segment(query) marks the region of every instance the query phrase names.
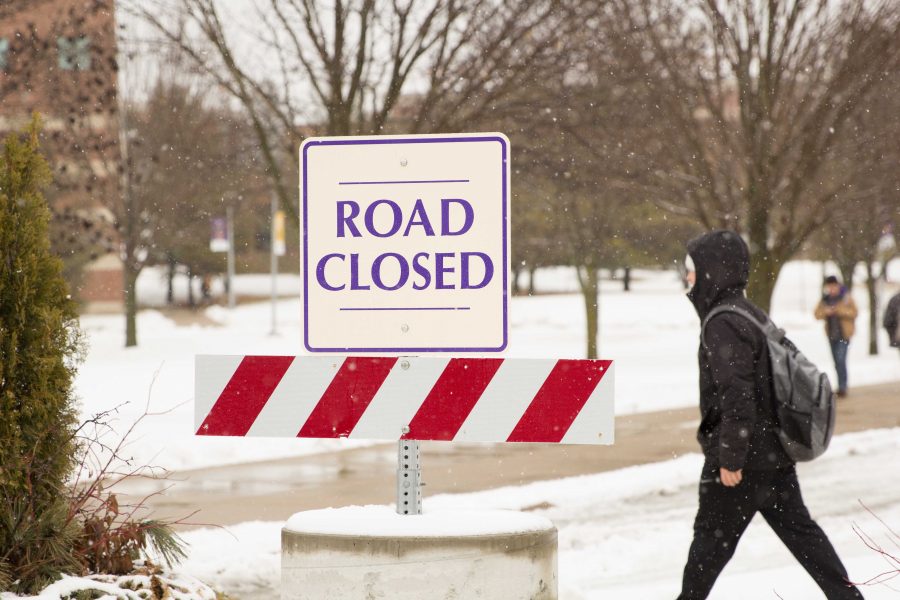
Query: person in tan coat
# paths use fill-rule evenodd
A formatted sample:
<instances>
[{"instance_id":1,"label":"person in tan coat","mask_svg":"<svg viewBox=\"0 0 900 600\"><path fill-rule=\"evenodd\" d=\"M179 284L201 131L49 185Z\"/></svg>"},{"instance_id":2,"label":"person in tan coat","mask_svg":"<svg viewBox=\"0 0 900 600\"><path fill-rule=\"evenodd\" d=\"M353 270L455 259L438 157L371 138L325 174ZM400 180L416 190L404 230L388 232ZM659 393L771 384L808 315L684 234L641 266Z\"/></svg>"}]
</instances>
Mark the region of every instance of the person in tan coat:
<instances>
[{"instance_id":1,"label":"person in tan coat","mask_svg":"<svg viewBox=\"0 0 900 600\"><path fill-rule=\"evenodd\" d=\"M849 292L843 287L835 276L828 276L824 282L825 293L815 309L815 318L825 321L825 330L830 344L838 379L838 385L837 396L842 397L847 396L848 386L848 379L846 362L849 343L855 332L855 319L858 313L857 308Z\"/></svg>"}]
</instances>

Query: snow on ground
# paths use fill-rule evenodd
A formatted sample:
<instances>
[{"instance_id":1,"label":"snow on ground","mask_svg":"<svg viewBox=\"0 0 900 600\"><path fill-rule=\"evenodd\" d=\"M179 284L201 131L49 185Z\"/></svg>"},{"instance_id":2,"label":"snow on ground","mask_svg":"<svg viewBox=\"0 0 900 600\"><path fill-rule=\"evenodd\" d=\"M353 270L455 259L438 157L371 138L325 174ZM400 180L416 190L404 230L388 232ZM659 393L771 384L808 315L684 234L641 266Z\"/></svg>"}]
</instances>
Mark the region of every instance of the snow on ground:
<instances>
[{"instance_id":1,"label":"snow on ground","mask_svg":"<svg viewBox=\"0 0 900 600\"><path fill-rule=\"evenodd\" d=\"M301 352L300 300L292 297L277 302L278 335L271 335L271 304L265 301L242 305L232 310L214 305L205 314L222 326L177 326L157 310L142 310L138 319L138 348L124 349L124 317L94 315L81 317L90 350L76 381L85 416L128 402L119 412L119 432L141 414L149 399L152 412L171 411L144 420L127 451L140 463L179 469L257 460L338 449L361 444L357 441L193 437L193 362L195 354L295 354ZM696 405L698 320L674 271L635 271L631 293L624 293L618 281L603 281L601 295L600 355L616 361L616 413L622 414ZM585 352L584 307L571 269L558 268L537 272L538 291L549 290L558 293L512 298L509 358L582 358ZM773 317L809 357L833 375L831 359L821 324L810 315L820 294L821 263L796 262L785 267L775 292ZM900 358L897 351L888 347L885 332L879 328L881 356L868 357L867 303L863 285L853 293L860 308L857 335L850 347L850 386L900 380ZM268 275L239 276L235 288L242 294L268 295ZM162 297L164 282L159 272L148 271L138 283L141 295ZM297 292L298 276L283 275L279 289ZM900 261L894 261L895 268L890 281L900 281Z\"/></svg>"},{"instance_id":2,"label":"snow on ground","mask_svg":"<svg viewBox=\"0 0 900 600\"><path fill-rule=\"evenodd\" d=\"M118 417L124 426L141 413L149 396L152 411L173 410L145 421L128 449L138 461L177 469L278 457L341 448L353 442L335 441L193 438L192 431L193 359L195 354L292 354L300 351L300 302L295 298L278 301L279 335L270 335L270 306L265 300L230 310L217 306L206 309L206 315L221 325L179 327L156 310L141 311L138 324L139 348L122 349L123 319L119 316L87 316L81 319L91 348L76 382L85 415L129 401ZM674 597L690 539L701 457L693 455L666 462L596 475L464 495L426 497L425 510L461 508L529 509L552 520L560 530L560 575L562 599L579 600L619 597L649 599ZM698 321L674 272L636 271L632 293L623 293L619 282L603 281L601 297L601 356L617 360L616 412L622 414L696 404L696 360ZM900 491L895 475L884 472L900 453L900 429L859 433L837 438L824 458L800 467L802 485L811 510L837 546L856 581L874 577L888 568L882 559L864 546L852 528L856 525L888 547L886 528L857 504L860 499L896 530L900 519ZM184 533L194 550L182 570L239 597L272 597L279 578L280 522L251 522L224 529L202 529ZM512 299L510 357L582 357L584 353L584 309L571 270L556 269L538 272L538 290L557 293ZM760 519L752 524L712 598L746 599L773 598L800 599L820 597L814 586ZM831 371L831 360L821 325L810 316L818 297L822 271L818 263L792 263L785 268L775 293L773 317L814 361ZM900 380L900 358L879 329L882 356L867 357L867 303L862 286L854 294L861 311L850 353L850 385ZM241 276L236 284L241 295L268 295L265 276ZM881 586L866 589L866 598L896 597L897 591ZM278 284L283 293L297 292L298 278L285 275ZM162 279L150 272L139 285L159 291ZM896 284L884 290L884 298L897 290ZM900 273L891 272L890 281L900 281Z\"/></svg>"},{"instance_id":3,"label":"snow on ground","mask_svg":"<svg viewBox=\"0 0 900 600\"><path fill-rule=\"evenodd\" d=\"M459 495L425 496L424 510L523 509L551 520L559 530L559 581L562 600L598 600L609 598L669 599L677 595L683 564L691 540L697 482L703 458L698 453L669 461L598 474ZM900 428L849 434L835 438L829 451L821 459L799 466L801 484L808 507L837 549L855 582L867 581L892 568L880 555L866 547L854 527L897 556L899 539L859 504L860 500L896 532L900 523L900 491L894 473L885 474L884 465L895 464L900 451ZM251 522L224 529L203 529L186 532L183 537L192 545L190 557L181 570L238 597L276 597L280 575L280 522ZM713 590L712 599L746 600L775 599L801 600L821 598L821 593L760 517L755 518L747 530L734 557ZM900 578L886 584L862 588L868 600L896 598L900 592Z\"/></svg>"},{"instance_id":4,"label":"snow on ground","mask_svg":"<svg viewBox=\"0 0 900 600\"><path fill-rule=\"evenodd\" d=\"M10 592L0 592L0 600L60 600L60 598L97 598L101 600L145 600L151 596L154 585L163 587L167 592L165 599L170 600L217 600L216 592L206 584L192 577L184 575L173 577L165 573L137 574L120 576L99 574L86 577L65 576L46 587L38 595L30 596L16 595Z\"/></svg>"}]
</instances>

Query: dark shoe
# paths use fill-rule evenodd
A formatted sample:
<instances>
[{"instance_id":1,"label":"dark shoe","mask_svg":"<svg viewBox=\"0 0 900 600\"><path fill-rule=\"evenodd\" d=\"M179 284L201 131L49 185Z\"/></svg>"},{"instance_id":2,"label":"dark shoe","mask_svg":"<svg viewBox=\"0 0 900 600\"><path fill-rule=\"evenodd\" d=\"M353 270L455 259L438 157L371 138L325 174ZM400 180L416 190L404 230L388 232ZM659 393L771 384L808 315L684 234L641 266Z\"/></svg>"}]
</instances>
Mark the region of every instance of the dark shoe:
<instances>
[{"instance_id":1,"label":"dark shoe","mask_svg":"<svg viewBox=\"0 0 900 600\"><path fill-rule=\"evenodd\" d=\"M840 398L844 398L848 396L848 391L846 390L838 390L837 393L837 397Z\"/></svg>"}]
</instances>

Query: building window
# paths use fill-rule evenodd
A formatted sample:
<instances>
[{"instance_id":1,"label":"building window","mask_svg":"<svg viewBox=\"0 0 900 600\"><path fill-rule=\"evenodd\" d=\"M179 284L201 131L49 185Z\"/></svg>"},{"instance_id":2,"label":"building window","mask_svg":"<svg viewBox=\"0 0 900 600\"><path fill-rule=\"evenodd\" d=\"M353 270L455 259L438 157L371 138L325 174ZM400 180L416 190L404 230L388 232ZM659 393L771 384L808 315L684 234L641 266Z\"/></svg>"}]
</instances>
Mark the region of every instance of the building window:
<instances>
[{"instance_id":1,"label":"building window","mask_svg":"<svg viewBox=\"0 0 900 600\"><path fill-rule=\"evenodd\" d=\"M76 38L58 37L59 68L63 70L78 70L82 71L89 70L91 66L90 43L89 37L85 36L81 36Z\"/></svg>"},{"instance_id":2,"label":"building window","mask_svg":"<svg viewBox=\"0 0 900 600\"><path fill-rule=\"evenodd\" d=\"M0 71L5 71L8 69L9 49L9 40L5 38L0 38Z\"/></svg>"}]
</instances>

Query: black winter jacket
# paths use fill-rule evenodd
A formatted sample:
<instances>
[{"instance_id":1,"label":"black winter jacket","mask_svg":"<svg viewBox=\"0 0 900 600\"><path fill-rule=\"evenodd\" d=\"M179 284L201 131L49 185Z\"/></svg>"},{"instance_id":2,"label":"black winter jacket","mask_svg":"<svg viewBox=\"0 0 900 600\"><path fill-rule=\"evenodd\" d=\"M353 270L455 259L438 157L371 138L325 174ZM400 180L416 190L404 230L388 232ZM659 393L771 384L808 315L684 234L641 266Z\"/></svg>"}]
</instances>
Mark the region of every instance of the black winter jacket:
<instances>
[{"instance_id":1,"label":"black winter jacket","mask_svg":"<svg viewBox=\"0 0 900 600\"><path fill-rule=\"evenodd\" d=\"M891 346L896 347L900 347L900 292L890 299L884 314L883 325L887 331L890 339Z\"/></svg>"},{"instance_id":2,"label":"black winter jacket","mask_svg":"<svg viewBox=\"0 0 900 600\"><path fill-rule=\"evenodd\" d=\"M705 331L706 349L701 341L698 355L699 369L701 423L698 432L698 438L707 461L728 470L781 468L793 463L782 448L775 432L772 379L765 336L757 326L735 313L718 314L710 320ZM766 314L743 296L749 277L749 253L746 245L736 233L728 231L713 231L688 243L688 250L696 269L696 283L688 295L702 321L713 308L725 304L741 307L764 321Z\"/></svg>"}]
</instances>

